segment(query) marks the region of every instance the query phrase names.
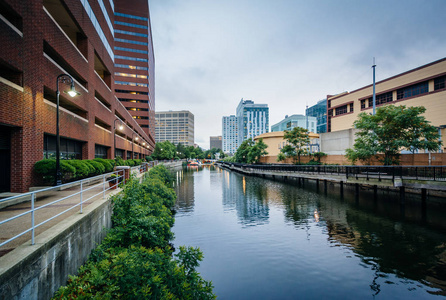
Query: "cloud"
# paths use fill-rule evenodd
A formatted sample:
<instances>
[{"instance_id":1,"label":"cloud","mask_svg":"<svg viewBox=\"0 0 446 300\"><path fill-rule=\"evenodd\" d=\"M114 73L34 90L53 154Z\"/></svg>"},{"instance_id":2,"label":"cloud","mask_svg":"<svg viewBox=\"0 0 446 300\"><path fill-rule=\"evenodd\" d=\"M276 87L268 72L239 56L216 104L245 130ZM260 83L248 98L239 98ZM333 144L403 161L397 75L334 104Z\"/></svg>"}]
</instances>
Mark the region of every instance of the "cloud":
<instances>
[{"instance_id":1,"label":"cloud","mask_svg":"<svg viewBox=\"0 0 446 300\"><path fill-rule=\"evenodd\" d=\"M446 21L442 13L446 8L446 2L441 0L421 1L390 1L355 2L344 0L331 1L327 0L311 1L289 0L227 0L223 1L201 0L152 0L150 4L156 66L156 110L190 110L195 116L195 139L202 147L209 148L209 136L221 135L221 117L234 114L240 98L251 99L258 103L267 103L270 108L270 125L279 122L286 114L303 113L307 104L312 105L327 95L355 89L371 83L372 77L372 58L377 57L377 80L383 79L444 57L446 43L443 38Z\"/></svg>"}]
</instances>

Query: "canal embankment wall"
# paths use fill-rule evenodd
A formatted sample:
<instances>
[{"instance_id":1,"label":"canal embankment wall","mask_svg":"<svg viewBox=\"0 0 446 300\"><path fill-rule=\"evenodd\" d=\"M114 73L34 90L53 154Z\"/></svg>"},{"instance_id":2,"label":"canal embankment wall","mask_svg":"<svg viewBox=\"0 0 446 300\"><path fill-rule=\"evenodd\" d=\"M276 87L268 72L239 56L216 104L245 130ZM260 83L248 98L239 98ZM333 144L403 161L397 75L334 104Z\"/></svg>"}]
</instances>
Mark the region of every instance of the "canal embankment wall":
<instances>
[{"instance_id":1,"label":"canal embankment wall","mask_svg":"<svg viewBox=\"0 0 446 300\"><path fill-rule=\"evenodd\" d=\"M111 228L111 217L112 211L110 198L95 201L84 208L82 214L78 213L67 218L50 229L35 237L34 246L29 242L22 245L0 258L0 300L37 299L50 299L56 290L66 283L70 274L77 274L77 270L87 259L90 253L102 240L106 234L106 229Z\"/></svg>"},{"instance_id":2,"label":"canal embankment wall","mask_svg":"<svg viewBox=\"0 0 446 300\"><path fill-rule=\"evenodd\" d=\"M275 171L250 168L249 165L243 166L238 166L231 164L221 164L220 162L219 166L225 169L233 171L250 176L258 176L275 180L295 180L301 186L305 186L306 181L314 181L317 189L324 189L326 192L329 184L338 186L340 194L343 195L345 189L349 189L354 191L356 198L362 190L371 190L374 198L378 198L378 191L388 191L398 193L401 202L404 203L406 199L406 193L420 195L423 205L426 204L426 200L430 196L442 199L446 199L446 181L417 180L406 178L393 178L389 176L378 176L371 174L360 176L348 176L344 174L316 173Z\"/></svg>"}]
</instances>

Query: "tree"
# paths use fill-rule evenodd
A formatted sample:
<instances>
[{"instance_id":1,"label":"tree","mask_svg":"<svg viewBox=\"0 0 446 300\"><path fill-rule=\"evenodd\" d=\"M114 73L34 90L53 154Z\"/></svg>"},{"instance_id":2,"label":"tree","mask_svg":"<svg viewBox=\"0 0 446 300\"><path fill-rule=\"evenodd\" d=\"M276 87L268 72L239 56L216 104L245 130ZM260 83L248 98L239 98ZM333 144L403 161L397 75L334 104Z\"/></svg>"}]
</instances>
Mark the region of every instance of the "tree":
<instances>
[{"instance_id":1,"label":"tree","mask_svg":"<svg viewBox=\"0 0 446 300\"><path fill-rule=\"evenodd\" d=\"M399 164L400 152L405 149L414 152L418 149L425 149L431 151L437 150L441 144L436 128L429 123L422 114L427 110L423 106L416 107L412 107L388 105L383 107L378 108L375 115L364 113L359 114L358 118L354 123L355 128L359 130L356 134L355 142L352 149L347 149L346 154L347 158L354 162L359 159L364 161L368 160L375 155L381 153L385 155L382 161L384 165L388 165Z\"/></svg>"},{"instance_id":2,"label":"tree","mask_svg":"<svg viewBox=\"0 0 446 300\"><path fill-rule=\"evenodd\" d=\"M267 146L268 147L263 141L263 139L259 139L248 151L248 163L258 163L261 156L267 155L268 153L266 150Z\"/></svg>"},{"instance_id":3,"label":"tree","mask_svg":"<svg viewBox=\"0 0 446 300\"><path fill-rule=\"evenodd\" d=\"M278 156L278 160L281 161L289 157L293 158L294 163L298 162L300 165L300 156L306 154L308 151L307 147L310 141L309 135L308 134L308 130L301 127L295 127L290 131L284 130L284 138L288 143L281 149L281 153Z\"/></svg>"},{"instance_id":4,"label":"tree","mask_svg":"<svg viewBox=\"0 0 446 300\"><path fill-rule=\"evenodd\" d=\"M187 156L185 154L186 148L183 144L179 143L178 143L176 147L177 156L181 159L183 159Z\"/></svg>"},{"instance_id":5,"label":"tree","mask_svg":"<svg viewBox=\"0 0 446 300\"><path fill-rule=\"evenodd\" d=\"M248 163L248 155L250 148L254 145L254 141L252 139L248 139L244 141L243 141L241 145L238 148L234 156L237 163Z\"/></svg>"},{"instance_id":6,"label":"tree","mask_svg":"<svg viewBox=\"0 0 446 300\"><path fill-rule=\"evenodd\" d=\"M162 141L164 142L160 142L156 143L154 151L152 154L153 159L164 160L169 160L174 158L175 157L176 149L175 145L173 144L169 141Z\"/></svg>"}]
</instances>

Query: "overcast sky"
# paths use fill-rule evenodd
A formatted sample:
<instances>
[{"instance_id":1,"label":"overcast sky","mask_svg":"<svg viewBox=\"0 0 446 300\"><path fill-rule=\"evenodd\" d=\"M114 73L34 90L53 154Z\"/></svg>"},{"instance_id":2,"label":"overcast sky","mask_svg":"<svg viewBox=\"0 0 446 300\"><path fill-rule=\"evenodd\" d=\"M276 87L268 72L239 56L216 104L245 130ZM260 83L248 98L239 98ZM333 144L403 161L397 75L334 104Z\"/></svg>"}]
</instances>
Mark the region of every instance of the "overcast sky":
<instances>
[{"instance_id":1,"label":"overcast sky","mask_svg":"<svg viewBox=\"0 0 446 300\"><path fill-rule=\"evenodd\" d=\"M222 134L221 122L223 116L235 115L236 108L241 98L250 99L259 104L269 104L270 126L282 120L286 114L304 114L306 105L312 106L327 95L353 90L372 83L372 61L376 57L376 77L378 81L442 58L446 56L446 0L304 0L149 0L155 57L156 111L169 110L189 110L195 115L195 143L204 148L209 149L209 137Z\"/></svg>"}]
</instances>

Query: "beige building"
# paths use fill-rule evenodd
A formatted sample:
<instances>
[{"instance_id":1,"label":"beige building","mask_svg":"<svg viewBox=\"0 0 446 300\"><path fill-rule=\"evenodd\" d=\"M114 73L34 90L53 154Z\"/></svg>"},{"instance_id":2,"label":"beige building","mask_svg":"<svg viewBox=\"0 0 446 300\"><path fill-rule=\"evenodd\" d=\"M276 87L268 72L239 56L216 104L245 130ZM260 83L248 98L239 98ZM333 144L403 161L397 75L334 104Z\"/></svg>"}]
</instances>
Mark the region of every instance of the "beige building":
<instances>
[{"instance_id":1,"label":"beige building","mask_svg":"<svg viewBox=\"0 0 446 300\"><path fill-rule=\"evenodd\" d=\"M273 132L265 133L255 137L254 140L256 143L259 139L263 139L263 142L269 147L265 150L268 152L268 156L275 157L279 154L281 149L288 143L284 139L284 131ZM319 134L309 132L310 141L310 145L312 145L312 152L317 152L319 143Z\"/></svg>"},{"instance_id":2,"label":"beige building","mask_svg":"<svg viewBox=\"0 0 446 300\"><path fill-rule=\"evenodd\" d=\"M376 108L389 104L411 106L423 106L426 108L425 117L434 126L438 127L443 140L446 133L446 58L437 61L397 75L376 83ZM327 96L327 132L336 132L353 128L353 123L357 118L359 113L363 112L372 113L373 109L373 86L369 85L351 92L347 92L333 96Z\"/></svg>"},{"instance_id":3,"label":"beige building","mask_svg":"<svg viewBox=\"0 0 446 300\"><path fill-rule=\"evenodd\" d=\"M155 130L156 134L156 142L162 142L167 140L176 145L180 143L185 146L194 146L194 116L191 112L183 110L184 111L160 111L155 113L156 126Z\"/></svg>"}]
</instances>

